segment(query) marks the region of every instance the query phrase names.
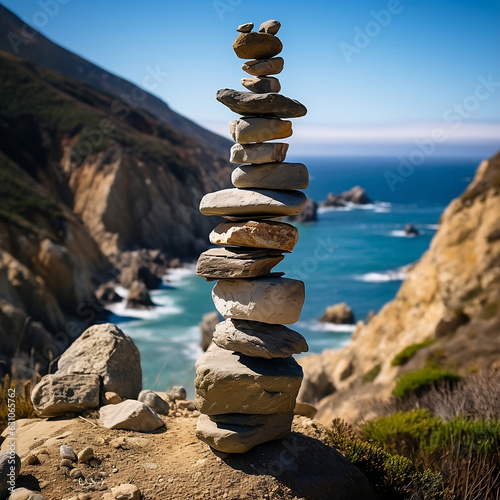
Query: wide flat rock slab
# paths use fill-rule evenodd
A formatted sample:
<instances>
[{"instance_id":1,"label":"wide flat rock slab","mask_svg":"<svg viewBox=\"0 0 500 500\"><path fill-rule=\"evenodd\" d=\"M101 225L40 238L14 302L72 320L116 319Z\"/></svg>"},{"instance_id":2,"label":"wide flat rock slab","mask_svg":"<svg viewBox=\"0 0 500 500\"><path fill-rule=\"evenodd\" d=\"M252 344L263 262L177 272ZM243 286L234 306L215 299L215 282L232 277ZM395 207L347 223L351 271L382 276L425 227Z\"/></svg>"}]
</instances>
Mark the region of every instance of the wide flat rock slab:
<instances>
[{"instance_id":1,"label":"wide flat rock slab","mask_svg":"<svg viewBox=\"0 0 500 500\"><path fill-rule=\"evenodd\" d=\"M234 141L239 144L258 143L290 137L292 134L292 125L291 121L265 117L244 117L229 122L229 131Z\"/></svg>"},{"instance_id":2,"label":"wide flat rock slab","mask_svg":"<svg viewBox=\"0 0 500 500\"><path fill-rule=\"evenodd\" d=\"M301 367L292 357L281 359L275 359L269 360L261 358L250 357L222 349L212 344L207 351L196 363L196 378L194 383L196 391L195 403L200 412L207 415L217 415L230 413L263 414L267 415L277 413L294 412L295 402L303 376Z\"/></svg>"},{"instance_id":3,"label":"wide flat rock slab","mask_svg":"<svg viewBox=\"0 0 500 500\"><path fill-rule=\"evenodd\" d=\"M244 453L262 443L286 437L291 431L291 427L293 419L293 412L268 415L241 415L242 419L237 415L227 415L222 421L217 419L217 417L210 417L206 415L201 415L198 419L196 431L196 436L201 440L213 448L221 452L230 453ZM254 423L252 417L259 417L259 423Z\"/></svg>"},{"instance_id":4,"label":"wide flat rock slab","mask_svg":"<svg viewBox=\"0 0 500 500\"><path fill-rule=\"evenodd\" d=\"M100 408L99 423L104 427L108 429L121 429L140 432L151 432L165 425L164 421L151 409L145 404L136 400L129 399L118 404L104 406Z\"/></svg>"},{"instance_id":5,"label":"wide flat rock slab","mask_svg":"<svg viewBox=\"0 0 500 500\"><path fill-rule=\"evenodd\" d=\"M199 276L212 279L235 278L249 278L268 275L273 267L283 260L284 257L279 250L240 248L218 248L210 249L202 253L199 258L197 264L196 272Z\"/></svg>"},{"instance_id":6,"label":"wide flat rock slab","mask_svg":"<svg viewBox=\"0 0 500 500\"><path fill-rule=\"evenodd\" d=\"M283 45L279 38L271 34L263 33L250 32L248 33L240 33L233 43L233 48L237 56L244 59L265 59L274 57L282 51Z\"/></svg>"},{"instance_id":7,"label":"wide flat rock slab","mask_svg":"<svg viewBox=\"0 0 500 500\"><path fill-rule=\"evenodd\" d=\"M271 218L275 217L295 215L301 212L307 202L307 198L302 192L292 190L282 191L262 189L242 189L233 188L218 191L206 194L202 199L200 203L200 210L203 215L218 215L226 217L247 217L250 219L254 216L265 216Z\"/></svg>"},{"instance_id":8,"label":"wide flat rock slab","mask_svg":"<svg viewBox=\"0 0 500 500\"><path fill-rule=\"evenodd\" d=\"M301 163L267 163L259 165L241 165L234 169L232 173L231 180L234 186L238 188L254 188L280 190L287 190L304 189L308 187L309 183L309 175L306 166Z\"/></svg>"},{"instance_id":9,"label":"wide flat rock slab","mask_svg":"<svg viewBox=\"0 0 500 500\"><path fill-rule=\"evenodd\" d=\"M229 319L217 324L213 336L213 342L220 347L228 350L235 351L248 356L259 357L270 359L275 358L285 358L295 354L308 351L308 346L304 337L297 332L283 325L274 325L261 322Z\"/></svg>"},{"instance_id":10,"label":"wide flat rock slab","mask_svg":"<svg viewBox=\"0 0 500 500\"><path fill-rule=\"evenodd\" d=\"M217 309L223 317L228 318L256 321L273 324L291 324L296 322L299 318L305 297L305 287L302 281L285 278L273 278L222 280L215 285L212 291L212 298Z\"/></svg>"},{"instance_id":11,"label":"wide flat rock slab","mask_svg":"<svg viewBox=\"0 0 500 500\"><path fill-rule=\"evenodd\" d=\"M235 144L231 147L230 154L230 163L245 163L260 164L272 162L282 162L286 159L286 155L289 145L286 143L257 143L253 144Z\"/></svg>"},{"instance_id":12,"label":"wide flat rock slab","mask_svg":"<svg viewBox=\"0 0 500 500\"><path fill-rule=\"evenodd\" d=\"M299 234L298 230L295 226L285 223L266 221L250 221L244 222L228 222L222 223L215 227L209 235L209 239L211 243L221 245L232 245L248 247L264 248L280 250L291 252L298 240Z\"/></svg>"},{"instance_id":13,"label":"wide flat rock slab","mask_svg":"<svg viewBox=\"0 0 500 500\"><path fill-rule=\"evenodd\" d=\"M249 74L253 76L262 76L279 74L283 70L284 64L284 59L281 57L276 57L272 58L262 59L257 59L246 61L242 66L242 70Z\"/></svg>"},{"instance_id":14,"label":"wide flat rock slab","mask_svg":"<svg viewBox=\"0 0 500 500\"><path fill-rule=\"evenodd\" d=\"M257 93L240 91L226 88L218 91L215 98L234 112L246 116L251 115L270 116L280 118L296 118L305 116L307 112L307 108L298 101L277 93Z\"/></svg>"}]
</instances>

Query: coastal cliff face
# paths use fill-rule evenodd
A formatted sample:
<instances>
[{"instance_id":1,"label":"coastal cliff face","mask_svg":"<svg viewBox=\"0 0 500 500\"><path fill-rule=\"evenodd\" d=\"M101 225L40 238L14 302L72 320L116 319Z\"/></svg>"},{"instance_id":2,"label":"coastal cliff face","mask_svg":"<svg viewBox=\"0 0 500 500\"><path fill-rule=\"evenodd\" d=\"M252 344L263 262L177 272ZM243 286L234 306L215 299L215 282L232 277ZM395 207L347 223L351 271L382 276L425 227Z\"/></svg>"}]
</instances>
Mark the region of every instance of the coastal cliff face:
<instances>
[{"instance_id":1,"label":"coastal cliff face","mask_svg":"<svg viewBox=\"0 0 500 500\"><path fill-rule=\"evenodd\" d=\"M500 153L480 165L473 181L462 195L451 203L441 217L439 228L428 250L417 264L412 268L393 301L384 306L367 324L359 323L348 346L340 350L328 350L319 355L312 355L299 359L305 371L305 379L299 398L318 407L317 419L328 425L335 416L354 422L370 415L370 409L375 398L383 399L389 396L397 380L401 375L429 366L438 366L464 374L498 365L500 354L500 168ZM434 342L421 349L403 366L392 366L393 357L407 347L430 339Z\"/></svg>"},{"instance_id":2,"label":"coastal cliff face","mask_svg":"<svg viewBox=\"0 0 500 500\"><path fill-rule=\"evenodd\" d=\"M206 248L213 221L199 214L198 206L203 193L223 188L229 171L227 159L219 153L217 144L213 148L145 111L135 108L80 82L4 52L0 52L0 103L0 268L0 374L10 367L11 359L19 360L18 366L44 369L93 321L102 308L95 304L94 292L98 285L118 276L120 270L127 265L131 253L148 249L169 259L194 257ZM19 376L30 376L23 371Z\"/></svg>"}]
</instances>

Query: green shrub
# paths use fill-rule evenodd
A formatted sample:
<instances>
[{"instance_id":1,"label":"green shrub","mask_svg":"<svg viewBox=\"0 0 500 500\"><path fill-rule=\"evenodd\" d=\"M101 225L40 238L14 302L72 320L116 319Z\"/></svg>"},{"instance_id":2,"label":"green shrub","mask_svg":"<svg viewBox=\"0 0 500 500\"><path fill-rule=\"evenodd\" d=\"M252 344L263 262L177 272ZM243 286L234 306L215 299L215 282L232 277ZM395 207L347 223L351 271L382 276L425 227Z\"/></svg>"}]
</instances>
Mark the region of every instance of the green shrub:
<instances>
[{"instance_id":1,"label":"green shrub","mask_svg":"<svg viewBox=\"0 0 500 500\"><path fill-rule=\"evenodd\" d=\"M349 462L358 467L367 477L375 493L377 499L383 500L413 498L424 498L428 500L449 499L454 498L443 488L441 474L436 474L429 470L419 471L411 460L400 455L391 454L376 444L365 441L362 436L358 435L349 425L339 419L335 419L332 426L332 430L329 436L330 444L341 452Z\"/></svg>"},{"instance_id":2,"label":"green shrub","mask_svg":"<svg viewBox=\"0 0 500 500\"><path fill-rule=\"evenodd\" d=\"M363 377L363 381L366 382L371 382L377 377L381 370L382 365L380 363L376 365L366 373Z\"/></svg>"},{"instance_id":3,"label":"green shrub","mask_svg":"<svg viewBox=\"0 0 500 500\"><path fill-rule=\"evenodd\" d=\"M392 366L400 366L405 364L420 350L433 344L436 341L433 339L429 339L423 342L414 344L408 346L402 350L397 354L396 354L391 363Z\"/></svg>"},{"instance_id":4,"label":"green shrub","mask_svg":"<svg viewBox=\"0 0 500 500\"><path fill-rule=\"evenodd\" d=\"M443 383L448 383L453 384L462 380L461 376L453 372L443 370L440 368L426 368L406 374L399 378L393 391L394 396L403 398L413 394L420 394L431 388L439 385Z\"/></svg>"},{"instance_id":5,"label":"green shrub","mask_svg":"<svg viewBox=\"0 0 500 500\"><path fill-rule=\"evenodd\" d=\"M404 412L398 412L392 415L378 418L370 421L363 425L361 432L364 438L375 443L380 446L386 451L393 454L401 454L412 457L423 447L427 447L427 445L433 432L442 425L441 419L432 415L429 411L420 409Z\"/></svg>"}]
</instances>

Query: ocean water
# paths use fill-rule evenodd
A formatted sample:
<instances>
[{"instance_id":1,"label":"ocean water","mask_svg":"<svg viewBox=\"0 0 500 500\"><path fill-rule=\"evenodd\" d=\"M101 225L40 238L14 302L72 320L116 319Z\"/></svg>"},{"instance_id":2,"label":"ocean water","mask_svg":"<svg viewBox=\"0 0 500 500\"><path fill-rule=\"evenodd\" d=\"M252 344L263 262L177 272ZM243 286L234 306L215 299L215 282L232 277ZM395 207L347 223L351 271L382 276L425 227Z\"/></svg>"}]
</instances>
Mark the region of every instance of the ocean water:
<instances>
[{"instance_id":1,"label":"ocean water","mask_svg":"<svg viewBox=\"0 0 500 500\"><path fill-rule=\"evenodd\" d=\"M340 347L349 340L354 327L324 324L317 321L327 306L344 301L353 309L356 319L365 319L369 311L377 311L394 297L405 276L405 267L417 261L427 249L438 226L440 216L451 200L462 193L472 178L479 162L471 159L429 159L410 175L398 177L402 182L393 183L400 161L396 158L289 158L289 161L301 161L308 166L312 178L306 194L317 201L324 200L329 192L340 192L356 185L363 186L374 203L368 206L337 209L319 209L317 223L299 224L300 238L294 250L274 270L286 272L287 277L304 280L306 288L306 299L299 322L292 326L307 338L311 352L320 352L324 349ZM165 278L163 288L152 293L152 298L159 306L151 311L133 311L125 309L124 303L113 305L111 321L116 323L134 339L141 353L144 388L163 390L173 385L183 385L191 398L194 394L194 363L202 352L199 346L200 336L198 324L203 314L214 310L210 293L213 285L194 275L194 264L183 269L172 270ZM406 237L403 229L408 222L412 224L421 232L417 237ZM118 290L126 297L127 290Z\"/></svg>"}]
</instances>

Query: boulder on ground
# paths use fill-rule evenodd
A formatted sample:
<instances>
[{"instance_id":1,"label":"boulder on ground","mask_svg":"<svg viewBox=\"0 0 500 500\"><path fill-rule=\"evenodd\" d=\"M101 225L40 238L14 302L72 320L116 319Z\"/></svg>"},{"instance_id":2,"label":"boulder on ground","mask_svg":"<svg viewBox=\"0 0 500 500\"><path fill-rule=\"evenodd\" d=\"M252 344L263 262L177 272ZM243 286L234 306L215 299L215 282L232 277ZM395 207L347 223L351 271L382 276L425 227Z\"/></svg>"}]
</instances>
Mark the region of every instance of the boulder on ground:
<instances>
[{"instance_id":1,"label":"boulder on ground","mask_svg":"<svg viewBox=\"0 0 500 500\"><path fill-rule=\"evenodd\" d=\"M322 322L326 322L338 324L354 324L355 320L353 312L351 308L344 302L327 307L324 313L319 320Z\"/></svg>"},{"instance_id":2,"label":"boulder on ground","mask_svg":"<svg viewBox=\"0 0 500 500\"><path fill-rule=\"evenodd\" d=\"M147 405L151 409L157 413L163 415L168 415L170 408L169 404L163 399L155 392L151 390L144 390L139 393L138 400Z\"/></svg>"},{"instance_id":3,"label":"boulder on ground","mask_svg":"<svg viewBox=\"0 0 500 500\"><path fill-rule=\"evenodd\" d=\"M93 374L61 374L57 373L44 376L41 380L34 388L31 395L33 406L38 416L43 417L54 417L63 415L69 413L81 413L86 410L99 408L100 388L101 383L99 375Z\"/></svg>"},{"instance_id":4,"label":"boulder on ground","mask_svg":"<svg viewBox=\"0 0 500 500\"><path fill-rule=\"evenodd\" d=\"M67 349L58 362L58 375L77 373L97 374L102 378L101 401L104 401L104 392L114 392L122 398L136 399L142 388L142 372L139 352L132 339L123 332L115 325L108 323L91 326Z\"/></svg>"},{"instance_id":5,"label":"boulder on ground","mask_svg":"<svg viewBox=\"0 0 500 500\"><path fill-rule=\"evenodd\" d=\"M102 426L109 429L122 429L131 431L146 432L151 432L165 425L164 421L152 410L145 404L136 400L130 399L116 405L109 405L101 407L99 421Z\"/></svg>"}]
</instances>

